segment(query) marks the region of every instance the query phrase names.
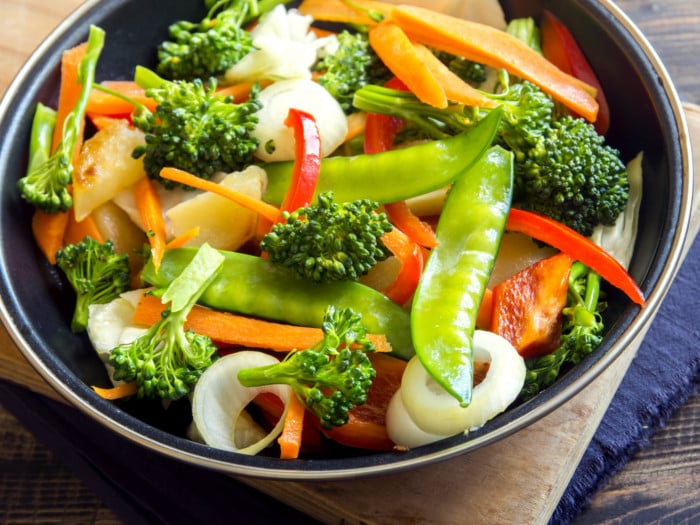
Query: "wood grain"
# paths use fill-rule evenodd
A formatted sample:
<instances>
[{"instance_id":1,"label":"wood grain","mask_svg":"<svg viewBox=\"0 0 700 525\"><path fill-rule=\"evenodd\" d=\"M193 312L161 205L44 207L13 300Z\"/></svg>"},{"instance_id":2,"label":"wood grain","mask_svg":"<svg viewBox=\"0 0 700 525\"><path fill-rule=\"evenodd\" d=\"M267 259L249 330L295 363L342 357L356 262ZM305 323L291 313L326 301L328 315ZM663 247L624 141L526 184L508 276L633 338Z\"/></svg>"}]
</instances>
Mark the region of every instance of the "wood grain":
<instances>
[{"instance_id":1,"label":"wood grain","mask_svg":"<svg viewBox=\"0 0 700 525\"><path fill-rule=\"evenodd\" d=\"M583 393L538 423L513 436L469 455L404 474L347 482L298 483L245 480L249 484L297 507L326 523L463 523L466 515L470 522L544 523L552 512L636 350L635 344L625 354ZM663 486L673 480L678 469L685 468L696 476L685 475L687 493L697 481L697 449L680 447L678 455L667 453L642 459L644 467L629 471L630 478L616 478L611 492L605 491L591 507L593 520L614 519L614 507L626 498L640 507L623 516L633 521L645 507L671 497L675 508L692 508L691 501ZM0 0L3 39L0 45L0 87L2 92L29 53L61 18L79 4L80 0L55 0L49 3L38 0ZM687 55L688 45L697 45L698 10L693 2L622 0L618 4L639 23L652 41L657 38L665 43L661 57L675 58L677 52ZM5 332L0 330L0 375L48 396L58 397L57 393L39 378L9 341ZM681 69L684 63L677 60L668 60L670 70L685 100L700 101L700 85L694 76ZM653 503L640 499L639 488L651 485L657 490ZM696 130L700 119L700 110L689 105ZM659 12L673 11L674 17L659 19ZM671 467L665 466L661 475L650 472L675 460ZM668 439L690 437L680 430ZM444 479L459 479L459 483L444 483Z\"/></svg>"}]
</instances>

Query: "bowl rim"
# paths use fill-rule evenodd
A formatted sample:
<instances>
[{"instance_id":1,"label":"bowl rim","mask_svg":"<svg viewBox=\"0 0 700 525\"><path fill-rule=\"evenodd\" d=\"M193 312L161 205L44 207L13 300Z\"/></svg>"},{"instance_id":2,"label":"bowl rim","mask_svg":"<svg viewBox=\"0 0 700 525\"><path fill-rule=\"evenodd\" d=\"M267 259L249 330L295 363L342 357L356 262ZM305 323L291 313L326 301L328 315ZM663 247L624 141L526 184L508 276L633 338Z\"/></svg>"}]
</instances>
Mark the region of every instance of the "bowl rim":
<instances>
[{"instance_id":1,"label":"bowl rim","mask_svg":"<svg viewBox=\"0 0 700 525\"><path fill-rule=\"evenodd\" d=\"M685 113L670 76L655 50L633 21L611 0L599 0L600 8L610 14L634 41L657 76L662 92L667 97L676 127L681 159L682 185L678 222L666 260L660 271L660 275L643 308L617 338L608 351L566 385L565 389L535 405L523 415L481 435L477 434L466 441L457 439L454 445L422 446L420 455L408 453L393 460L370 460L366 466L343 468L342 460L305 460L302 468L296 468L300 463L236 456L236 462L231 461L232 454L176 437L152 427L127 414L119 415L119 409L109 410L112 404L100 399L88 399L85 394L89 388L80 381L68 381L32 349L2 296L0 303L0 316L12 341L39 375L72 405L120 435L153 451L203 467L231 474L276 479L299 480L333 480L400 472L469 452L506 437L538 420L570 400L599 375L637 340L641 341L679 268L689 227L693 197L693 171L690 138ZM0 102L0 117L10 110L11 101L18 93L20 87L44 54L72 31L72 27L96 12L98 8L107 3L103 0L87 0L67 16L32 53L14 78Z\"/></svg>"}]
</instances>

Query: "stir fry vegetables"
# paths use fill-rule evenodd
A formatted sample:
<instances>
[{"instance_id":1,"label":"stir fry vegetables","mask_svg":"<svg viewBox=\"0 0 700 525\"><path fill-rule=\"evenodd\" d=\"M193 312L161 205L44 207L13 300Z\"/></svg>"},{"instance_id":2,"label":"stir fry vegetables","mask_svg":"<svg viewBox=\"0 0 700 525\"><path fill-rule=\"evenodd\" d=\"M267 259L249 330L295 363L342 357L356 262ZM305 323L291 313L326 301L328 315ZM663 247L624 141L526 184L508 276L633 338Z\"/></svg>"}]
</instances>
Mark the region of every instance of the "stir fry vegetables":
<instances>
[{"instance_id":1,"label":"stir fry vegetables","mask_svg":"<svg viewBox=\"0 0 700 525\"><path fill-rule=\"evenodd\" d=\"M240 454L275 454L286 460L341 447L398 451L474 431L515 403L527 402L599 347L609 326L606 307L611 286L622 292L633 306L644 307L644 294L626 270L634 244L641 193L641 155L630 163L601 136L612 118L601 89L565 27L549 13L541 27L530 17L492 26L419 7L364 0L304 0L297 11L279 0L205 0L200 20L174 22L153 55L156 67L135 63L133 80L94 79L101 46L110 46L110 36L93 27L87 43L65 54L61 83L73 82L56 111L39 103L30 140L28 171L19 184L20 195L37 208L32 225L42 255L62 269L78 298L71 329L86 332L114 385L94 385L96 394L119 403L141 403L144 397L191 408L190 438ZM337 24L332 32L316 24L329 21Z\"/></svg>"}]
</instances>

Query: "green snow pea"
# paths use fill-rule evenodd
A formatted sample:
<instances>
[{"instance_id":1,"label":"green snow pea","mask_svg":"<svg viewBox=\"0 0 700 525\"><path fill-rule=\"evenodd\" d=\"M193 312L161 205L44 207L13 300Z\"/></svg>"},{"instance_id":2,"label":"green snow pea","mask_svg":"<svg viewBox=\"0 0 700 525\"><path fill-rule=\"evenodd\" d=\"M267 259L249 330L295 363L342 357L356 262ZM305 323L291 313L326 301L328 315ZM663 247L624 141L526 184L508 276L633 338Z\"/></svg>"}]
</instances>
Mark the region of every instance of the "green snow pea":
<instances>
[{"instance_id":1,"label":"green snow pea","mask_svg":"<svg viewBox=\"0 0 700 525\"><path fill-rule=\"evenodd\" d=\"M320 327L327 307L332 304L340 308L351 308L362 315L362 323L370 333L384 334L392 346L392 354L403 359L409 359L414 353L411 341L409 313L378 291L353 281L340 281L317 284L299 278L290 270L258 257L234 252L221 251L225 258L222 269L200 297L199 303L216 309L299 325ZM195 255L196 247L167 250L157 272L150 260L141 274L144 281L159 288L165 287L180 274Z\"/></svg>"},{"instance_id":2,"label":"green snow pea","mask_svg":"<svg viewBox=\"0 0 700 525\"><path fill-rule=\"evenodd\" d=\"M369 199L382 203L393 202L425 194L450 184L462 173L473 165L491 145L500 122L501 110L495 109L472 129L450 138L428 142L408 148L392 150L372 155L336 156L323 159L315 195L331 190L337 203L360 199ZM261 165L267 172L268 184L262 199L278 206L282 201L290 184L293 162L277 162Z\"/></svg>"},{"instance_id":3,"label":"green snow pea","mask_svg":"<svg viewBox=\"0 0 700 525\"><path fill-rule=\"evenodd\" d=\"M472 340L478 310L499 249L511 203L513 179L513 154L494 146L468 171L457 179L447 197L436 231L438 246L432 250L415 294L411 314L412 337L416 354L430 376L465 407L471 402L473 374L473 351Z\"/></svg>"}]
</instances>

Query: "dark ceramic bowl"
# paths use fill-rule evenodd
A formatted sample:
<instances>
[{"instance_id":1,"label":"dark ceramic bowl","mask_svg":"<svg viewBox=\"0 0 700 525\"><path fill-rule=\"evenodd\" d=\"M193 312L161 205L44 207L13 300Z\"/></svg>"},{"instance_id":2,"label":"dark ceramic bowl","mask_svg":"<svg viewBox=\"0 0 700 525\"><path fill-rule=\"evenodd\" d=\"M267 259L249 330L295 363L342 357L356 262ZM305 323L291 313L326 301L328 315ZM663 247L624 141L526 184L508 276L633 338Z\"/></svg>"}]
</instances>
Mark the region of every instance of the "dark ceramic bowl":
<instances>
[{"instance_id":1,"label":"dark ceramic bowl","mask_svg":"<svg viewBox=\"0 0 700 525\"><path fill-rule=\"evenodd\" d=\"M641 311L612 290L607 322L610 328L601 347L539 396L491 420L480 430L403 453L342 454L328 459L285 461L263 456L250 457L217 450L182 438L189 411L176 407L165 413L157 403L129 403L119 405L100 399L87 385L108 384L104 369L86 337L71 334L72 295L54 268L47 264L35 245L30 230L31 208L19 198L15 182L26 170L28 139L33 108L38 101L56 107L60 52L86 39L89 24L98 24L108 32L96 79L131 78L135 64L153 65L155 46L165 38L167 25L178 19L198 20L203 14L200 1L172 0L165 5L161 0L88 1L62 23L32 56L10 87L0 106L0 287L2 318L13 340L42 377L75 406L122 436L153 450L198 465L231 473L285 479L334 479L398 471L472 451L531 424L576 394L620 355L653 317L677 269L690 215L692 184L688 136L680 103L663 65L642 35L610 0L503 0L507 17L538 15L545 7L560 17L573 31L606 89L612 111L609 140L627 160L644 150L644 193L637 244L630 271L649 301Z\"/></svg>"}]
</instances>

